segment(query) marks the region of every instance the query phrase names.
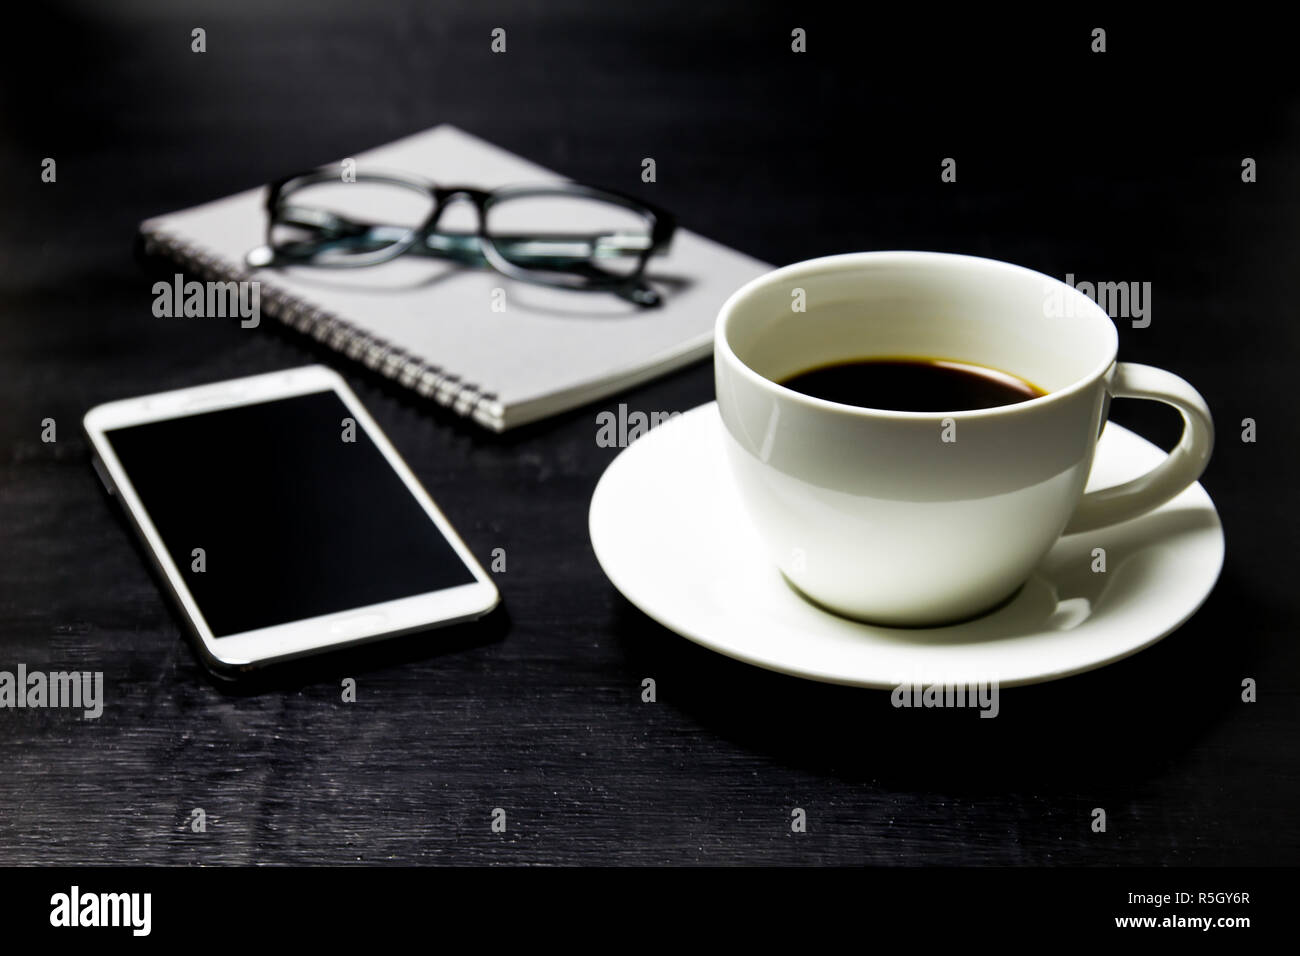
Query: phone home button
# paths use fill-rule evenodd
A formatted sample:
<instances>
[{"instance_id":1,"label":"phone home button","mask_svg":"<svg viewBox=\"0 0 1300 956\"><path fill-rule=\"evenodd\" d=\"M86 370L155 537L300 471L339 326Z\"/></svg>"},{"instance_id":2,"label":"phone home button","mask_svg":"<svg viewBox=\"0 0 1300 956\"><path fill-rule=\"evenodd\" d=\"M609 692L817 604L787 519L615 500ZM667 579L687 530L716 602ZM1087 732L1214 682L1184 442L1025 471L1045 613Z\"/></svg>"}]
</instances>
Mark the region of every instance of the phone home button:
<instances>
[{"instance_id":1,"label":"phone home button","mask_svg":"<svg viewBox=\"0 0 1300 956\"><path fill-rule=\"evenodd\" d=\"M329 626L329 632L333 635L351 635L378 628L387 622L387 614L371 612L350 616L336 621Z\"/></svg>"}]
</instances>

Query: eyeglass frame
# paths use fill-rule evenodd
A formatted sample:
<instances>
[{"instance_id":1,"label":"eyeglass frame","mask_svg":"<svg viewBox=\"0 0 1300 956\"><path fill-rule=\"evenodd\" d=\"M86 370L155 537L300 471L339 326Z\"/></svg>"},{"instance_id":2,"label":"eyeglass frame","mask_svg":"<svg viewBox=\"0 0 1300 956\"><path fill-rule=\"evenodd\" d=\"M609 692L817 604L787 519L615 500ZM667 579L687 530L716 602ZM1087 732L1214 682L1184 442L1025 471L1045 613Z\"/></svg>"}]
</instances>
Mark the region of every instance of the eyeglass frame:
<instances>
[{"instance_id":1,"label":"eyeglass frame","mask_svg":"<svg viewBox=\"0 0 1300 956\"><path fill-rule=\"evenodd\" d=\"M469 200L477 215L476 233L481 258L497 272L520 281L572 291L613 293L645 308L661 304L661 296L644 278L649 258L666 251L676 230L676 217L656 205L616 191L568 181L551 184L504 186L491 191L469 186L443 186L416 175L376 169L358 170L345 183L365 183L403 187L429 196L433 201L430 214L415 228L400 227L406 234L374 252L352 254L345 259L318 261L292 256L272 242L272 230L287 221L283 211L294 208L286 201L299 189L340 179L339 166L326 166L285 176L269 184L264 207L267 216L266 247L248 253L249 264L261 267L289 264L326 268L360 268L389 262L421 246L423 251L446 210L456 201ZM635 269L624 275L607 272L587 262L588 271L556 269L550 275L518 265L503 255L497 245L499 238L488 233L488 212L497 202L532 197L561 197L594 199L627 209L647 219L650 240L638 254ZM324 210L316 210L338 223L355 228L384 228L373 224L361 223ZM456 255L438 254L456 261Z\"/></svg>"}]
</instances>

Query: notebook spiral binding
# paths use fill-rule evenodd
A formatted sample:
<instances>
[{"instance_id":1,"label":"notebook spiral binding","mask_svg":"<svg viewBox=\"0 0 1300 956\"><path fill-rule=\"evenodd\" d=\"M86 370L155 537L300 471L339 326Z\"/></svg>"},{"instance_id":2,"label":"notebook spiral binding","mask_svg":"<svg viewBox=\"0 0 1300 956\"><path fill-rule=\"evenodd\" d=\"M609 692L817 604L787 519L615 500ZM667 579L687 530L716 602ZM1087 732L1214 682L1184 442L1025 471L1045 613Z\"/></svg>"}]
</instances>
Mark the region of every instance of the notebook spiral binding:
<instances>
[{"instance_id":1,"label":"notebook spiral binding","mask_svg":"<svg viewBox=\"0 0 1300 956\"><path fill-rule=\"evenodd\" d=\"M500 419L492 414L490 407L497 395L482 390L437 366L410 355L400 348L349 323L335 314L315 307L272 281L257 279L263 311L288 326L315 339L335 351L376 371L423 396L496 430L500 429ZM150 255L163 254L195 274L212 281L248 281L249 271L223 258L211 255L167 230L142 231L145 254Z\"/></svg>"}]
</instances>

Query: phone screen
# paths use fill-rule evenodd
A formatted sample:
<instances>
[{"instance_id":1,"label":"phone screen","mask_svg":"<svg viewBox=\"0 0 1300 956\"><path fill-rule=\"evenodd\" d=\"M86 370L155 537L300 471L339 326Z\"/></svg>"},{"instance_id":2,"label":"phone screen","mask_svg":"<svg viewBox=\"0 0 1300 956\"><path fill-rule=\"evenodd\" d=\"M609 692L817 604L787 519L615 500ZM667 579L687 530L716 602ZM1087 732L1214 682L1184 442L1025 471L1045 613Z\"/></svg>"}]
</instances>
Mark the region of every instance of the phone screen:
<instances>
[{"instance_id":1,"label":"phone screen","mask_svg":"<svg viewBox=\"0 0 1300 956\"><path fill-rule=\"evenodd\" d=\"M360 424L346 425L355 417L334 391L325 391L109 430L105 434L215 638L472 583L477 580Z\"/></svg>"}]
</instances>

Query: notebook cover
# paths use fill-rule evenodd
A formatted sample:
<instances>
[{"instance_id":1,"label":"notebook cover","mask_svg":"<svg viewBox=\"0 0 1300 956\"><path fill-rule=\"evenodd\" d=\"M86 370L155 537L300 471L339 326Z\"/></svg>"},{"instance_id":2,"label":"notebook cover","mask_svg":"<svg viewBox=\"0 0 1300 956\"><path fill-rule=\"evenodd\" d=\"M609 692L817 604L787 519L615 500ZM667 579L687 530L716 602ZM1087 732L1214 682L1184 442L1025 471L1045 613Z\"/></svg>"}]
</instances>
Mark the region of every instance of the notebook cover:
<instances>
[{"instance_id":1,"label":"notebook cover","mask_svg":"<svg viewBox=\"0 0 1300 956\"><path fill-rule=\"evenodd\" d=\"M210 277L254 279L262 283L262 311L319 338L322 342L499 431L584 404L710 354L715 316L725 299L741 285L772 267L679 227L668 255L653 258L647 274L665 296L662 307L643 310L610 294L563 291L515 281L493 270L468 268L413 255L363 269L329 270L304 267L250 271L242 264L245 253L265 240L264 187L141 223L146 243ZM358 166L412 172L445 185L499 186L560 181L562 177L446 124L354 156ZM475 213L467 206L449 208L442 223L449 228L472 228ZM355 210L363 218L377 219L373 207Z\"/></svg>"}]
</instances>

